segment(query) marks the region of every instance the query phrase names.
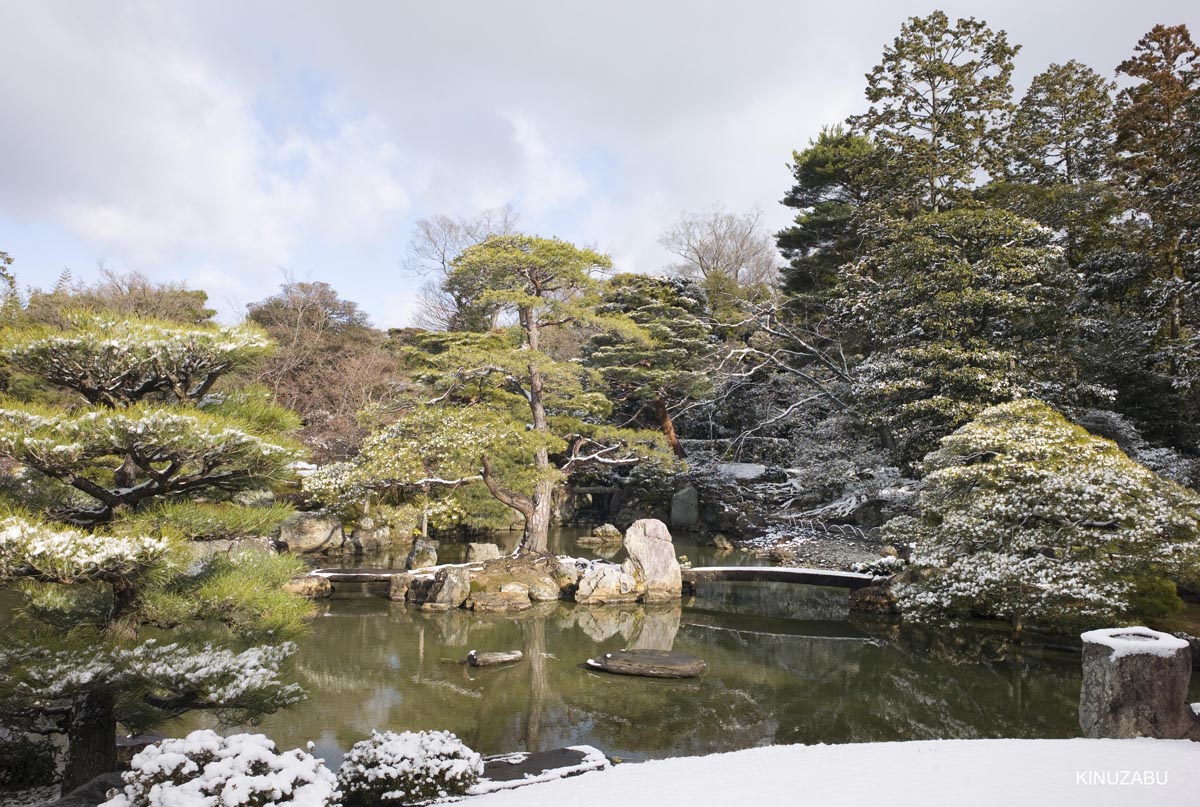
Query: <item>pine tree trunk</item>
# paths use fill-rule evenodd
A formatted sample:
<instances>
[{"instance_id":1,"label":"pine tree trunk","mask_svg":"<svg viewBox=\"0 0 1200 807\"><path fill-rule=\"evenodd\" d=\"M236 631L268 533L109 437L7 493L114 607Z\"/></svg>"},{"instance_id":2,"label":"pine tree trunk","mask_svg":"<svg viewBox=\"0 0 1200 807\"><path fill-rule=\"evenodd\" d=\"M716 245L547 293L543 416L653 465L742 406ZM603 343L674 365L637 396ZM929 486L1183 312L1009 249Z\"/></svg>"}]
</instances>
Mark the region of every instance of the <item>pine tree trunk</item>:
<instances>
[{"instance_id":1,"label":"pine tree trunk","mask_svg":"<svg viewBox=\"0 0 1200 807\"><path fill-rule=\"evenodd\" d=\"M686 452L681 444L665 402L660 398L656 398L654 404L655 412L659 420L661 429L675 455L680 458L686 458Z\"/></svg>"},{"instance_id":2,"label":"pine tree trunk","mask_svg":"<svg viewBox=\"0 0 1200 807\"><path fill-rule=\"evenodd\" d=\"M548 535L552 513L553 481L549 479L540 479L536 484L532 500L533 506L532 513L526 517L524 534L522 538L521 547L523 551L542 553L548 552Z\"/></svg>"},{"instance_id":3,"label":"pine tree trunk","mask_svg":"<svg viewBox=\"0 0 1200 807\"><path fill-rule=\"evenodd\" d=\"M111 692L100 690L81 695L76 699L67 732L67 755L61 790L64 795L88 782L99 775L116 769L116 720L114 714L114 699Z\"/></svg>"}]
</instances>

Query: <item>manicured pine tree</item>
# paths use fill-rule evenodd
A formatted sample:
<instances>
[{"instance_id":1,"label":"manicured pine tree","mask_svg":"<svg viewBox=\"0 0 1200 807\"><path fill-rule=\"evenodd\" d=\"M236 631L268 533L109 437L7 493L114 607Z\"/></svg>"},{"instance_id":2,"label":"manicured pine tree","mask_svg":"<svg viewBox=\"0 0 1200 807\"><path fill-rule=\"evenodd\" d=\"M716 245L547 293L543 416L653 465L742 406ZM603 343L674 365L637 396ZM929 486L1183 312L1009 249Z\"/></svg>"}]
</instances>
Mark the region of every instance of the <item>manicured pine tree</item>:
<instances>
[{"instance_id":1,"label":"manicured pine tree","mask_svg":"<svg viewBox=\"0 0 1200 807\"><path fill-rule=\"evenodd\" d=\"M311 605L281 590L281 584L298 571L299 563L285 556L216 553L200 558L193 555L192 545L177 538L86 531L46 524L12 515L0 520L0 590L15 593L21 600L0 644L0 723L19 734L60 734L66 738L66 760L62 783L64 794L116 766L115 739L119 722L135 734L191 710L217 711L239 720L249 720L302 699L302 690L282 679L280 666L296 647L288 641L299 632ZM170 641L155 639L164 629L172 631Z\"/></svg>"},{"instance_id":2,"label":"manicured pine tree","mask_svg":"<svg viewBox=\"0 0 1200 807\"><path fill-rule=\"evenodd\" d=\"M101 315L75 314L66 330L46 326L7 329L0 352L10 365L65 395L49 405L7 400L0 406L0 453L33 472L21 482L31 484L53 519L81 526L105 524L156 502L182 503L196 496L225 497L249 488L269 487L291 477L289 466L300 454L285 435L298 425L294 416L251 388L216 393L215 382L266 353L271 344L257 328L188 327L135 319L117 320ZM71 406L80 399L90 406Z\"/></svg>"},{"instance_id":3,"label":"manicured pine tree","mask_svg":"<svg viewBox=\"0 0 1200 807\"><path fill-rule=\"evenodd\" d=\"M642 329L631 336L606 330L595 334L583 348L584 365L598 370L608 387L608 396L615 406L614 419L620 423L660 429L677 457L686 457L671 412L712 392L711 370L716 339L707 318L706 296L698 283L682 278L657 278L633 274L619 274L604 285L598 312L625 316Z\"/></svg>"}]
</instances>

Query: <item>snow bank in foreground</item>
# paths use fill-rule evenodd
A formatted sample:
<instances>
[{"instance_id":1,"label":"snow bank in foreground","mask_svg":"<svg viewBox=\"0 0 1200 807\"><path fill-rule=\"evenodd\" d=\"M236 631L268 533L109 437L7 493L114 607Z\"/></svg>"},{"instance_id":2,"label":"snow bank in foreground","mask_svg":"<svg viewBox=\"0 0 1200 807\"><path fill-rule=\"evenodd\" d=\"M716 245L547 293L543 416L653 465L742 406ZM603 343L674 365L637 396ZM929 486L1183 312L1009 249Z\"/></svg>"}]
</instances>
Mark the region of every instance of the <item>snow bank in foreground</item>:
<instances>
[{"instance_id":1,"label":"snow bank in foreground","mask_svg":"<svg viewBox=\"0 0 1200 807\"><path fill-rule=\"evenodd\" d=\"M804 805L836 804L840 807L896 807L967 804L973 807L1010 807L1017 804L1093 807L1125 805L1191 804L1200 785L1200 745L1186 740L982 740L767 747L724 754L619 765L609 770L471 799L471 807L550 807L594 803L665 807L723 804Z\"/></svg>"}]
</instances>

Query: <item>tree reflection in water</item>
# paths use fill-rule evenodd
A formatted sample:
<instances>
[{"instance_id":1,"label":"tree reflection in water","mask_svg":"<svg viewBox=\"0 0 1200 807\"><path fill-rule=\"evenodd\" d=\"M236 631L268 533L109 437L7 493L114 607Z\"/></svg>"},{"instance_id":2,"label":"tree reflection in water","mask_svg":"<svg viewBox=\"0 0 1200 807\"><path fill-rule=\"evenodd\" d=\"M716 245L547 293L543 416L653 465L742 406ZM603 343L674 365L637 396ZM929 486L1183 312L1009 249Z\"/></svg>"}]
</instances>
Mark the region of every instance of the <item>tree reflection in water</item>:
<instances>
[{"instance_id":1,"label":"tree reflection in water","mask_svg":"<svg viewBox=\"0 0 1200 807\"><path fill-rule=\"evenodd\" d=\"M327 601L296 658L298 678L310 693L309 701L267 719L260 728L285 748L313 739L331 764L338 764L342 751L374 729L410 730L448 729L485 754L590 743L617 757L646 758L717 752L763 744L983 737L1062 737L1077 734L1078 657L1035 648L1015 648L989 638L905 634L902 638L858 627L846 619L829 619L829 592L813 590L813 619L780 619L732 613L727 596L680 606L586 608L548 602L521 614L425 613L403 604L370 597ZM590 656L627 647L674 649L704 658L709 668L701 678L679 681L640 679L588 671L582 663ZM498 668L471 669L464 664L469 650L524 650L522 662ZM177 733L198 724L195 719L167 727Z\"/></svg>"}]
</instances>

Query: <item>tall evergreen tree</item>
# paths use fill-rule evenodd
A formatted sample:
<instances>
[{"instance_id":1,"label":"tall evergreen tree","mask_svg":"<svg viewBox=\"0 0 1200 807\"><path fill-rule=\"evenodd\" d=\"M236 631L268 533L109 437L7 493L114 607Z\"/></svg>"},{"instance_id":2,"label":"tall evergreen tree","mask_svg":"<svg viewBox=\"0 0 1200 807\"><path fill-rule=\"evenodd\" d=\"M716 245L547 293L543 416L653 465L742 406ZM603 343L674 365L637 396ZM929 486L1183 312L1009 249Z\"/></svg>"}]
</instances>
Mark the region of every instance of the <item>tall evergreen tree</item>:
<instances>
[{"instance_id":1,"label":"tall evergreen tree","mask_svg":"<svg viewBox=\"0 0 1200 807\"><path fill-rule=\"evenodd\" d=\"M1116 214L1116 200L1107 182L1112 149L1113 84L1087 66L1073 60L1063 64L1054 64L1035 78L1018 106L1006 138L1005 177L987 187L984 198L1050 227L1057 235L1056 240L1064 246L1069 264L1077 267L1089 252L1103 245L1107 222Z\"/></svg>"},{"instance_id":2,"label":"tall evergreen tree","mask_svg":"<svg viewBox=\"0 0 1200 807\"><path fill-rule=\"evenodd\" d=\"M905 465L917 461L943 437L987 406L1033 393L1061 399L1072 379L1068 346L1070 331L1063 319L1074 290L1075 280L1043 227L1002 210L964 209L923 215L888 232L884 241L861 261L844 268L837 307L840 324L867 336L868 357L856 370L856 407Z\"/></svg>"},{"instance_id":3,"label":"tall evergreen tree","mask_svg":"<svg viewBox=\"0 0 1200 807\"><path fill-rule=\"evenodd\" d=\"M870 141L839 126L824 128L805 150L793 152L792 172L794 184L782 201L783 205L798 210L793 225L776 234L777 247L790 264L784 271L784 289L793 295L817 306L829 294L836 282L838 268L860 254L864 237L860 223L861 209L868 199L867 187L860 176L874 151Z\"/></svg>"},{"instance_id":4,"label":"tall evergreen tree","mask_svg":"<svg viewBox=\"0 0 1200 807\"><path fill-rule=\"evenodd\" d=\"M633 274L620 274L605 284L598 310L603 314L617 314L627 317L642 329L631 336L604 330L594 335L584 347L584 365L597 369L605 381L619 422L660 428L676 456L685 457L672 416L673 410L710 392L713 387L709 375L714 339L707 318L706 296L697 282L679 278L665 279Z\"/></svg>"},{"instance_id":5,"label":"tall evergreen tree","mask_svg":"<svg viewBox=\"0 0 1200 807\"><path fill-rule=\"evenodd\" d=\"M882 60L867 76L866 96L872 105L866 113L850 118L850 124L873 141L877 149L868 175L894 205L908 211L942 210L966 199L980 169L997 170L999 143L1012 109L1010 79L1018 46L1010 45L1005 32L992 30L985 22L969 17L952 23L944 12L936 11L925 17L912 17L903 24L899 35L884 51Z\"/></svg>"}]
</instances>

